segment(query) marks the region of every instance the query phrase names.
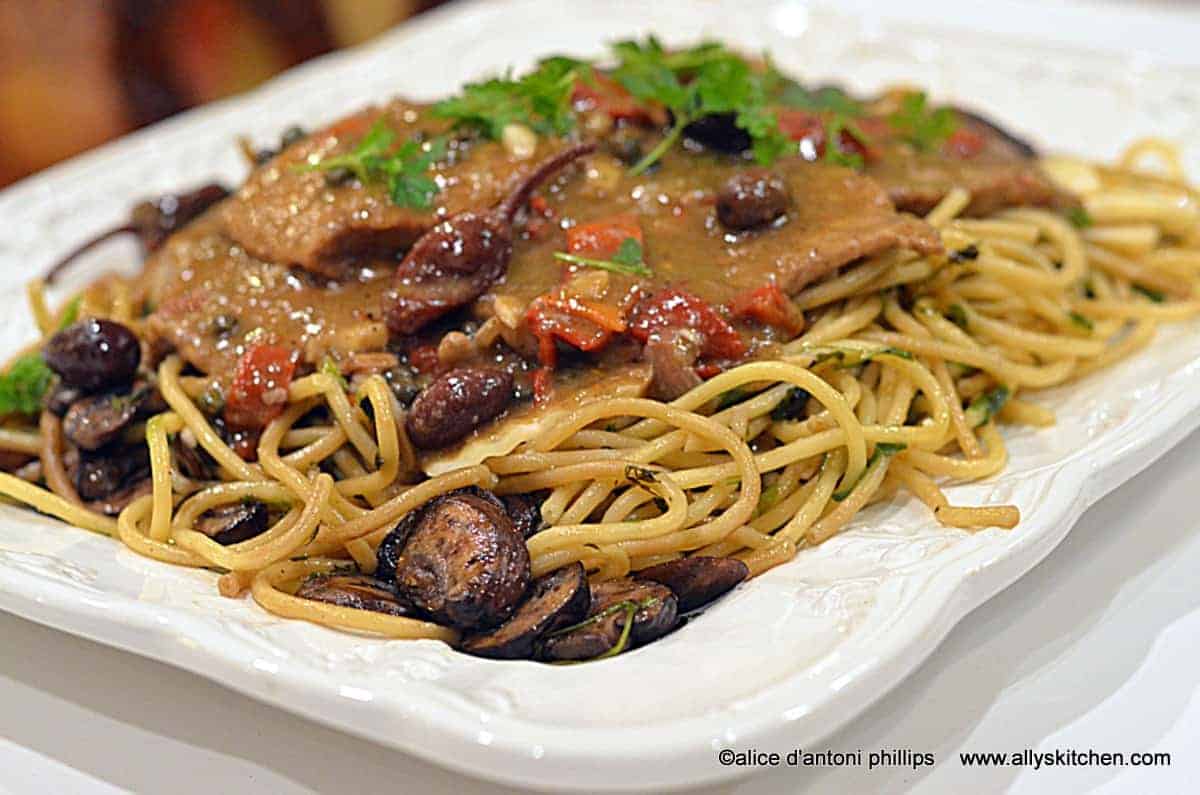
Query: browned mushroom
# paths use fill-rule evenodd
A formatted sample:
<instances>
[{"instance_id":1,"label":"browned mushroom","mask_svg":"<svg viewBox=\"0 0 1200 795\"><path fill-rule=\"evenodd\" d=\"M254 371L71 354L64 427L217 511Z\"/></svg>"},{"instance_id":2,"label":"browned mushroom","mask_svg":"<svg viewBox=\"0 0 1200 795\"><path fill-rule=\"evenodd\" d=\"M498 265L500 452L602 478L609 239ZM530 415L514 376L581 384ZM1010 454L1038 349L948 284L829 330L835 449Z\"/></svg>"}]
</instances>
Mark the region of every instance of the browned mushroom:
<instances>
[{"instance_id":1,"label":"browned mushroom","mask_svg":"<svg viewBox=\"0 0 1200 795\"><path fill-rule=\"evenodd\" d=\"M308 577L295 592L298 597L345 607L400 616L411 615L412 609L400 600L394 590L385 583L372 577L353 574L319 574Z\"/></svg>"},{"instance_id":2,"label":"browned mushroom","mask_svg":"<svg viewBox=\"0 0 1200 795\"><path fill-rule=\"evenodd\" d=\"M671 631L678 621L676 596L667 588L659 584L623 578L593 585L591 589L591 605L588 618L578 624L548 635L542 643L540 657L550 661L582 661L615 654L651 642Z\"/></svg>"},{"instance_id":3,"label":"browned mushroom","mask_svg":"<svg viewBox=\"0 0 1200 795\"><path fill-rule=\"evenodd\" d=\"M689 612L705 605L729 591L749 576L749 570L745 563L734 558L696 556L682 558L653 566L636 572L635 578L657 582L669 588L677 597L680 612Z\"/></svg>"},{"instance_id":4,"label":"browned mushroom","mask_svg":"<svg viewBox=\"0 0 1200 795\"><path fill-rule=\"evenodd\" d=\"M481 213L469 211L460 213L436 225L416 241L397 269L391 289L383 300L388 328L396 335L412 334L436 318L473 301L506 272L512 254L514 218L538 186L573 161L594 151L596 144L588 143L571 147L546 160L518 184L507 197L492 209Z\"/></svg>"},{"instance_id":5,"label":"browned mushroom","mask_svg":"<svg viewBox=\"0 0 1200 795\"><path fill-rule=\"evenodd\" d=\"M268 509L264 503L256 501L246 501L209 510L197 520L195 529L222 545L229 545L238 543L260 535L267 530L269 521Z\"/></svg>"},{"instance_id":6,"label":"browned mushroom","mask_svg":"<svg viewBox=\"0 0 1200 795\"><path fill-rule=\"evenodd\" d=\"M546 634L580 621L586 616L590 603L590 592L584 567L579 562L547 574L534 581L530 594L505 623L488 632L471 636L463 641L461 649L469 654L496 659L526 659L532 656L537 641Z\"/></svg>"},{"instance_id":7,"label":"browned mushroom","mask_svg":"<svg viewBox=\"0 0 1200 795\"><path fill-rule=\"evenodd\" d=\"M145 413L144 407L150 402L155 389L144 383L127 392L108 392L81 398L72 404L63 418L63 433L66 438L84 450L95 451L110 444L118 439L137 417Z\"/></svg>"},{"instance_id":8,"label":"browned mushroom","mask_svg":"<svg viewBox=\"0 0 1200 795\"><path fill-rule=\"evenodd\" d=\"M527 589L531 577L529 556L523 537L516 531L501 501L483 489L463 489L439 497L406 517L379 546L376 576L395 585L398 594L437 622L465 630L480 630L494 627L508 618Z\"/></svg>"}]
</instances>

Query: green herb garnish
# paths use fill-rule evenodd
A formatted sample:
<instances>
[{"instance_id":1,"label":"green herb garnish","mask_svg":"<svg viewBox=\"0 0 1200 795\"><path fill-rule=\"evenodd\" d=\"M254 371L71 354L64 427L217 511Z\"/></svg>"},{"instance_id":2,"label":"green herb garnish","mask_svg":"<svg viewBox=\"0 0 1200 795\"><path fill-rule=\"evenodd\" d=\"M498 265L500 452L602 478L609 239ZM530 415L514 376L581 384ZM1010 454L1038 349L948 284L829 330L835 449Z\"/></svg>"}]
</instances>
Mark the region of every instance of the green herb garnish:
<instances>
[{"instance_id":1,"label":"green herb garnish","mask_svg":"<svg viewBox=\"0 0 1200 795\"><path fill-rule=\"evenodd\" d=\"M771 419L777 421L786 421L799 420L802 416L810 398L809 392L799 387L791 387L780 402L771 412Z\"/></svg>"},{"instance_id":2,"label":"green herb garnish","mask_svg":"<svg viewBox=\"0 0 1200 795\"><path fill-rule=\"evenodd\" d=\"M79 317L83 299L83 295L78 295L70 301L66 307L59 325L59 330L65 329L75 324Z\"/></svg>"},{"instance_id":3,"label":"green herb garnish","mask_svg":"<svg viewBox=\"0 0 1200 795\"><path fill-rule=\"evenodd\" d=\"M1011 394L1009 389L1005 386L1001 385L974 398L969 405L965 413L968 424L973 428L983 426L996 415L1009 399Z\"/></svg>"},{"instance_id":4,"label":"green herb garnish","mask_svg":"<svg viewBox=\"0 0 1200 795\"><path fill-rule=\"evenodd\" d=\"M557 56L540 61L536 70L516 79L510 74L466 85L461 94L435 104L430 112L434 117L452 120L456 126L473 129L493 140L500 139L506 126L513 124L523 124L539 134L564 136L575 124L570 102L577 79L590 79L591 67L584 62L561 56Z\"/></svg>"},{"instance_id":5,"label":"green herb garnish","mask_svg":"<svg viewBox=\"0 0 1200 795\"><path fill-rule=\"evenodd\" d=\"M343 390L349 390L349 384L336 361L331 356L327 355L323 358L320 367L320 373L328 375L336 380Z\"/></svg>"},{"instance_id":6,"label":"green herb garnish","mask_svg":"<svg viewBox=\"0 0 1200 795\"><path fill-rule=\"evenodd\" d=\"M750 397L752 393L749 391L740 387L736 387L721 394L717 399L716 411L720 411L742 402Z\"/></svg>"},{"instance_id":7,"label":"green herb garnish","mask_svg":"<svg viewBox=\"0 0 1200 795\"><path fill-rule=\"evenodd\" d=\"M1163 303L1166 298L1165 293L1139 284L1132 285L1134 291L1142 295L1154 303Z\"/></svg>"},{"instance_id":8,"label":"green herb garnish","mask_svg":"<svg viewBox=\"0 0 1200 795\"><path fill-rule=\"evenodd\" d=\"M305 170L350 173L363 184L385 184L392 202L398 206L419 209L429 208L435 195L439 192L438 184L425 173L431 165L446 156L446 140L440 137L424 143L414 140L408 140L395 149L396 132L380 117L351 151L325 158L319 162L301 167Z\"/></svg>"},{"instance_id":9,"label":"green herb garnish","mask_svg":"<svg viewBox=\"0 0 1200 795\"><path fill-rule=\"evenodd\" d=\"M842 149L841 140L843 132L847 133L864 146L870 145L871 141L851 119L840 113L835 113L831 119L825 123L825 146L824 161L856 170L862 170L865 164L863 156L856 152L848 152Z\"/></svg>"},{"instance_id":10,"label":"green herb garnish","mask_svg":"<svg viewBox=\"0 0 1200 795\"><path fill-rule=\"evenodd\" d=\"M891 443L881 442L876 444L875 448L861 476L853 482L845 484L833 494L832 499L838 502L844 501L873 467L880 466L882 461L906 449L907 445L903 443Z\"/></svg>"},{"instance_id":11,"label":"green herb garnish","mask_svg":"<svg viewBox=\"0 0 1200 795\"><path fill-rule=\"evenodd\" d=\"M968 325L968 316L965 309L962 305L956 303L951 305L947 312L947 319L960 328L967 329Z\"/></svg>"},{"instance_id":12,"label":"green herb garnish","mask_svg":"<svg viewBox=\"0 0 1200 795\"><path fill-rule=\"evenodd\" d=\"M1092 227L1095 222L1091 215L1081 205L1067 209L1066 216L1069 222L1074 226L1081 229Z\"/></svg>"},{"instance_id":13,"label":"green herb garnish","mask_svg":"<svg viewBox=\"0 0 1200 795\"><path fill-rule=\"evenodd\" d=\"M563 252L555 252L554 257L559 260L573 264L601 269L635 276L650 277L654 274L649 267L645 264L643 248L640 242L634 237L626 237L622 242L616 252L611 259L605 260L588 258Z\"/></svg>"},{"instance_id":14,"label":"green herb garnish","mask_svg":"<svg viewBox=\"0 0 1200 795\"><path fill-rule=\"evenodd\" d=\"M706 116L733 114L735 125L748 134L755 159L765 166L792 149L793 144L780 130L776 116L768 107L768 86L771 82L767 75L753 70L748 62L717 43L705 43L686 50L668 52L653 35L643 42L631 41L619 42L612 47L619 64L612 72L613 78L640 101L660 104L671 111L675 122L667 135L630 170L632 174L642 174L677 143L688 125Z\"/></svg>"},{"instance_id":15,"label":"green herb garnish","mask_svg":"<svg viewBox=\"0 0 1200 795\"><path fill-rule=\"evenodd\" d=\"M1075 311L1068 312L1068 317L1071 323L1081 329L1090 332L1094 330L1094 323L1087 317Z\"/></svg>"},{"instance_id":16,"label":"green herb garnish","mask_svg":"<svg viewBox=\"0 0 1200 795\"><path fill-rule=\"evenodd\" d=\"M34 416L42 409L42 400L51 383L53 375L40 354L35 352L26 354L15 360L7 372L0 376L0 415L21 414Z\"/></svg>"},{"instance_id":17,"label":"green herb garnish","mask_svg":"<svg viewBox=\"0 0 1200 795\"><path fill-rule=\"evenodd\" d=\"M953 109L945 107L935 109L929 106L925 92L912 92L905 95L901 101L900 109L889 116L889 124L907 141L921 151L931 151L942 145L957 129L959 125L958 117Z\"/></svg>"}]
</instances>

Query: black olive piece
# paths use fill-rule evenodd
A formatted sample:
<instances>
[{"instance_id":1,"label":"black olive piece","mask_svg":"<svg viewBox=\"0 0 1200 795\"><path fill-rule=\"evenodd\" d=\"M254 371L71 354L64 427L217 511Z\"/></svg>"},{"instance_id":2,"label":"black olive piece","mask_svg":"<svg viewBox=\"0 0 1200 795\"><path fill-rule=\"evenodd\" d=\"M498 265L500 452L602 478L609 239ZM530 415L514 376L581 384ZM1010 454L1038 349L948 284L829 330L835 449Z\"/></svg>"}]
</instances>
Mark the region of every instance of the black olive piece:
<instances>
[{"instance_id":1,"label":"black olive piece","mask_svg":"<svg viewBox=\"0 0 1200 795\"><path fill-rule=\"evenodd\" d=\"M628 648L647 644L670 632L678 623L677 599L668 588L657 583L623 578L596 584L591 587L591 604L587 619L573 627L553 633L544 638L540 651L540 658L551 661L579 661L591 659L612 651L621 641L629 613L633 612L633 622L628 638Z\"/></svg>"},{"instance_id":2,"label":"black olive piece","mask_svg":"<svg viewBox=\"0 0 1200 795\"><path fill-rule=\"evenodd\" d=\"M332 168L325 172L325 181L327 185L332 187L344 185L348 183L354 179L355 173L349 168L339 166Z\"/></svg>"},{"instance_id":3,"label":"black olive piece","mask_svg":"<svg viewBox=\"0 0 1200 795\"><path fill-rule=\"evenodd\" d=\"M87 319L68 327L53 336L43 350L43 357L48 367L60 376L64 384L89 392L131 383L141 361L141 345L135 334L125 326L109 320Z\"/></svg>"},{"instance_id":4,"label":"black olive piece","mask_svg":"<svg viewBox=\"0 0 1200 795\"><path fill-rule=\"evenodd\" d=\"M85 452L81 454L76 475L76 487L81 498L86 501L105 500L118 492L124 487L142 480L149 474L150 467L148 449L142 444L114 450L103 450L95 453Z\"/></svg>"},{"instance_id":5,"label":"black olive piece","mask_svg":"<svg viewBox=\"0 0 1200 795\"><path fill-rule=\"evenodd\" d=\"M413 402L406 418L405 428L412 444L419 449L437 449L446 447L466 437L476 428L500 415L513 400L513 376L504 369L472 367L453 370L439 377L423 390Z\"/></svg>"},{"instance_id":6,"label":"black olive piece","mask_svg":"<svg viewBox=\"0 0 1200 795\"><path fill-rule=\"evenodd\" d=\"M129 391L106 392L82 398L74 402L64 416L62 425L65 438L84 450L95 451L117 440L141 412L154 390L143 383Z\"/></svg>"},{"instance_id":7,"label":"black olive piece","mask_svg":"<svg viewBox=\"0 0 1200 795\"><path fill-rule=\"evenodd\" d=\"M414 333L435 319L472 302L505 273L512 255L514 218L539 185L575 160L594 151L594 142L571 147L546 160L520 181L507 197L493 208L484 212L465 211L437 224L418 239L405 256L394 275L391 287L384 296L384 312L389 330L398 336Z\"/></svg>"},{"instance_id":8,"label":"black olive piece","mask_svg":"<svg viewBox=\"0 0 1200 795\"><path fill-rule=\"evenodd\" d=\"M280 137L280 150L285 149L302 140L307 137L307 132L301 127L297 125L289 125L282 133Z\"/></svg>"},{"instance_id":9,"label":"black olive piece","mask_svg":"<svg viewBox=\"0 0 1200 795\"><path fill-rule=\"evenodd\" d=\"M532 656L538 640L548 633L583 620L589 609L591 597L585 570L581 563L576 563L542 576L533 582L529 595L506 622L490 632L470 636L463 641L460 650L473 655L496 659L527 659Z\"/></svg>"},{"instance_id":10,"label":"black olive piece","mask_svg":"<svg viewBox=\"0 0 1200 795\"><path fill-rule=\"evenodd\" d=\"M229 190L220 184L210 183L191 191L175 194L167 194L135 205L128 222L99 234L74 249L64 256L49 269L45 278L46 284L52 284L73 261L100 244L121 235L132 234L137 237L143 248L143 253L149 253L159 248L169 235L201 214L210 207L229 195Z\"/></svg>"},{"instance_id":11,"label":"black olive piece","mask_svg":"<svg viewBox=\"0 0 1200 795\"><path fill-rule=\"evenodd\" d=\"M689 612L708 604L735 587L749 576L749 570L745 563L734 558L703 556L693 556L670 561L638 571L635 575L636 579L653 581L666 586L676 595L680 612Z\"/></svg>"},{"instance_id":12,"label":"black olive piece","mask_svg":"<svg viewBox=\"0 0 1200 795\"><path fill-rule=\"evenodd\" d=\"M764 169L751 169L735 175L724 184L717 194L716 203L717 216L723 226L733 231L742 231L757 228L771 223L785 214L791 203L791 196L786 182L782 177Z\"/></svg>"},{"instance_id":13,"label":"black olive piece","mask_svg":"<svg viewBox=\"0 0 1200 795\"><path fill-rule=\"evenodd\" d=\"M226 546L248 540L261 534L268 529L269 513L265 503L250 500L209 510L198 519L195 529L219 544Z\"/></svg>"},{"instance_id":14,"label":"black olive piece","mask_svg":"<svg viewBox=\"0 0 1200 795\"><path fill-rule=\"evenodd\" d=\"M468 631L492 628L507 619L527 589L531 577L529 555L523 538L515 531L502 503L491 493L481 489L463 489L441 496L406 516L378 549L376 577L394 585L399 596L439 623Z\"/></svg>"},{"instance_id":15,"label":"black olive piece","mask_svg":"<svg viewBox=\"0 0 1200 795\"><path fill-rule=\"evenodd\" d=\"M733 154L744 152L752 146L752 138L748 133L736 125L737 113L719 113L705 116L685 126L683 132L684 137L716 151Z\"/></svg>"},{"instance_id":16,"label":"black olive piece","mask_svg":"<svg viewBox=\"0 0 1200 795\"><path fill-rule=\"evenodd\" d=\"M407 616L413 612L410 606L403 603L388 584L370 576L354 574L317 574L307 578L295 592L298 597L345 607L397 616Z\"/></svg>"}]
</instances>

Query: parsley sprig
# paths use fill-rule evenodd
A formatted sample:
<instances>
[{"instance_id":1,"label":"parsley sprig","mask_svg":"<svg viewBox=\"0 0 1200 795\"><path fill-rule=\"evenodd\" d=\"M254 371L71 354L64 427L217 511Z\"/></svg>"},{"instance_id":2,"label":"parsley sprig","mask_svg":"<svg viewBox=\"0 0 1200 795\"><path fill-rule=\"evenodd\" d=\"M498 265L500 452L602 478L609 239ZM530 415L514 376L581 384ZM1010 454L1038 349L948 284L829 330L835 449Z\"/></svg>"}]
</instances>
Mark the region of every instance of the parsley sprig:
<instances>
[{"instance_id":1,"label":"parsley sprig","mask_svg":"<svg viewBox=\"0 0 1200 795\"><path fill-rule=\"evenodd\" d=\"M41 409L43 396L48 389L54 376L39 353L33 352L24 355L15 360L10 368L0 376L0 416L12 414L36 415Z\"/></svg>"},{"instance_id":2,"label":"parsley sprig","mask_svg":"<svg viewBox=\"0 0 1200 795\"><path fill-rule=\"evenodd\" d=\"M953 109L946 107L936 108L930 107L925 92L909 92L902 98L900 108L889 116L888 122L901 136L920 151L931 151L939 147L959 128L959 118Z\"/></svg>"},{"instance_id":3,"label":"parsley sprig","mask_svg":"<svg viewBox=\"0 0 1200 795\"><path fill-rule=\"evenodd\" d=\"M613 50L618 62L611 75L636 98L643 102L660 104L671 111L675 122L665 137L630 170L633 175L642 173L657 161L679 141L688 125L707 115L734 114L735 124L750 136L754 158L761 164L769 164L794 146L780 130L776 116L768 107L768 79L765 73L754 71L746 60L716 43L705 43L689 49L668 52L657 39L651 36L643 42L627 41L615 43Z\"/></svg>"},{"instance_id":4,"label":"parsley sprig","mask_svg":"<svg viewBox=\"0 0 1200 795\"><path fill-rule=\"evenodd\" d=\"M640 242L634 237L626 237L620 245L616 253L608 260L595 259L582 257L564 252L555 252L554 257L558 260L582 266L596 268L624 274L649 278L653 275L651 269L645 264L643 248Z\"/></svg>"},{"instance_id":5,"label":"parsley sprig","mask_svg":"<svg viewBox=\"0 0 1200 795\"><path fill-rule=\"evenodd\" d=\"M324 158L318 162L305 166L303 170L315 170L329 172L340 169L350 173L364 184L384 184L393 203L401 207L428 209L439 190L438 184L426 173L433 164L445 157L447 145L444 138L438 137L424 143L414 140L409 140L395 148L396 132L380 117L350 151Z\"/></svg>"},{"instance_id":6,"label":"parsley sprig","mask_svg":"<svg viewBox=\"0 0 1200 795\"><path fill-rule=\"evenodd\" d=\"M578 79L590 80L590 66L585 62L563 56L556 56L540 61L535 71L515 79L511 72L502 76L466 85L460 94L437 103L432 109L431 116L452 121L456 127L473 129L490 139L499 140L508 124L520 123L540 134L564 135L572 129L575 122L570 103L572 93Z\"/></svg>"}]
</instances>

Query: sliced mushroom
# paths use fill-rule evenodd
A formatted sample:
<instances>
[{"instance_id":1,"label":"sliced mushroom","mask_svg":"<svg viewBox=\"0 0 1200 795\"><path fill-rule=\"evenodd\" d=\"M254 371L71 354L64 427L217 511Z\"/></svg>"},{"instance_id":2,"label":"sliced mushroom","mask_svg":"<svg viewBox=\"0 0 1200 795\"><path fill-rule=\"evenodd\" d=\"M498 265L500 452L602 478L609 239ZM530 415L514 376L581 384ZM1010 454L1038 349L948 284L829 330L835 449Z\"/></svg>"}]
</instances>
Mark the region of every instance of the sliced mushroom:
<instances>
[{"instance_id":1,"label":"sliced mushroom","mask_svg":"<svg viewBox=\"0 0 1200 795\"><path fill-rule=\"evenodd\" d=\"M256 501L246 501L210 510L201 516L197 522L195 529L208 536L217 543L226 546L248 540L261 534L267 530L269 522L269 514L266 504Z\"/></svg>"},{"instance_id":2,"label":"sliced mushroom","mask_svg":"<svg viewBox=\"0 0 1200 795\"><path fill-rule=\"evenodd\" d=\"M349 574L320 574L308 577L295 592L298 597L345 607L382 613L395 616L406 616L412 613L411 608L403 603L388 584L370 576Z\"/></svg>"},{"instance_id":3,"label":"sliced mushroom","mask_svg":"<svg viewBox=\"0 0 1200 795\"><path fill-rule=\"evenodd\" d=\"M216 479L218 473L215 461L200 447L187 444L181 436L174 437L171 444L174 465L183 475L194 480L211 480Z\"/></svg>"},{"instance_id":4,"label":"sliced mushroom","mask_svg":"<svg viewBox=\"0 0 1200 795\"><path fill-rule=\"evenodd\" d=\"M496 626L508 618L527 589L531 577L529 555L524 542L498 498L483 489L464 489L439 497L406 517L379 547L377 577L394 582L399 595L439 622L464 630L480 630Z\"/></svg>"},{"instance_id":5,"label":"sliced mushroom","mask_svg":"<svg viewBox=\"0 0 1200 795\"><path fill-rule=\"evenodd\" d=\"M143 385L134 388L131 392L109 392L82 398L72 404L63 418L63 431L66 438L84 450L94 451L106 446L117 440L142 411L154 390L149 386Z\"/></svg>"},{"instance_id":6,"label":"sliced mushroom","mask_svg":"<svg viewBox=\"0 0 1200 795\"><path fill-rule=\"evenodd\" d=\"M533 495L521 494L503 496L502 500L509 516L512 520L514 528L523 538L528 539L542 528L544 523L541 514L540 500L535 499Z\"/></svg>"},{"instance_id":7,"label":"sliced mushroom","mask_svg":"<svg viewBox=\"0 0 1200 795\"><path fill-rule=\"evenodd\" d=\"M695 556L670 561L638 571L635 575L637 579L653 581L666 586L676 595L680 612L688 612L708 604L735 587L749 576L749 570L745 563L734 558Z\"/></svg>"},{"instance_id":8,"label":"sliced mushroom","mask_svg":"<svg viewBox=\"0 0 1200 795\"><path fill-rule=\"evenodd\" d=\"M86 394L77 387L68 386L60 380L56 380L53 385L47 392L43 400L44 408L60 418L64 416L72 405Z\"/></svg>"},{"instance_id":9,"label":"sliced mushroom","mask_svg":"<svg viewBox=\"0 0 1200 795\"><path fill-rule=\"evenodd\" d=\"M107 450L100 453L81 453L75 471L76 486L80 497L88 502L108 499L129 485L142 481L149 473L149 455L145 445L133 445L115 451Z\"/></svg>"},{"instance_id":10,"label":"sliced mushroom","mask_svg":"<svg viewBox=\"0 0 1200 795\"><path fill-rule=\"evenodd\" d=\"M547 574L534 581L529 595L509 620L492 631L467 637L460 648L469 654L496 659L526 659L532 656L537 641L546 634L580 621L586 616L590 603L590 592L584 567L579 562Z\"/></svg>"},{"instance_id":11,"label":"sliced mushroom","mask_svg":"<svg viewBox=\"0 0 1200 795\"><path fill-rule=\"evenodd\" d=\"M670 632L678 622L677 599L669 589L659 584L623 578L591 586L591 605L588 618L576 625L547 636L542 644L541 658L552 661L582 661L646 644ZM631 614L633 622L627 637L625 630L626 622Z\"/></svg>"}]
</instances>

